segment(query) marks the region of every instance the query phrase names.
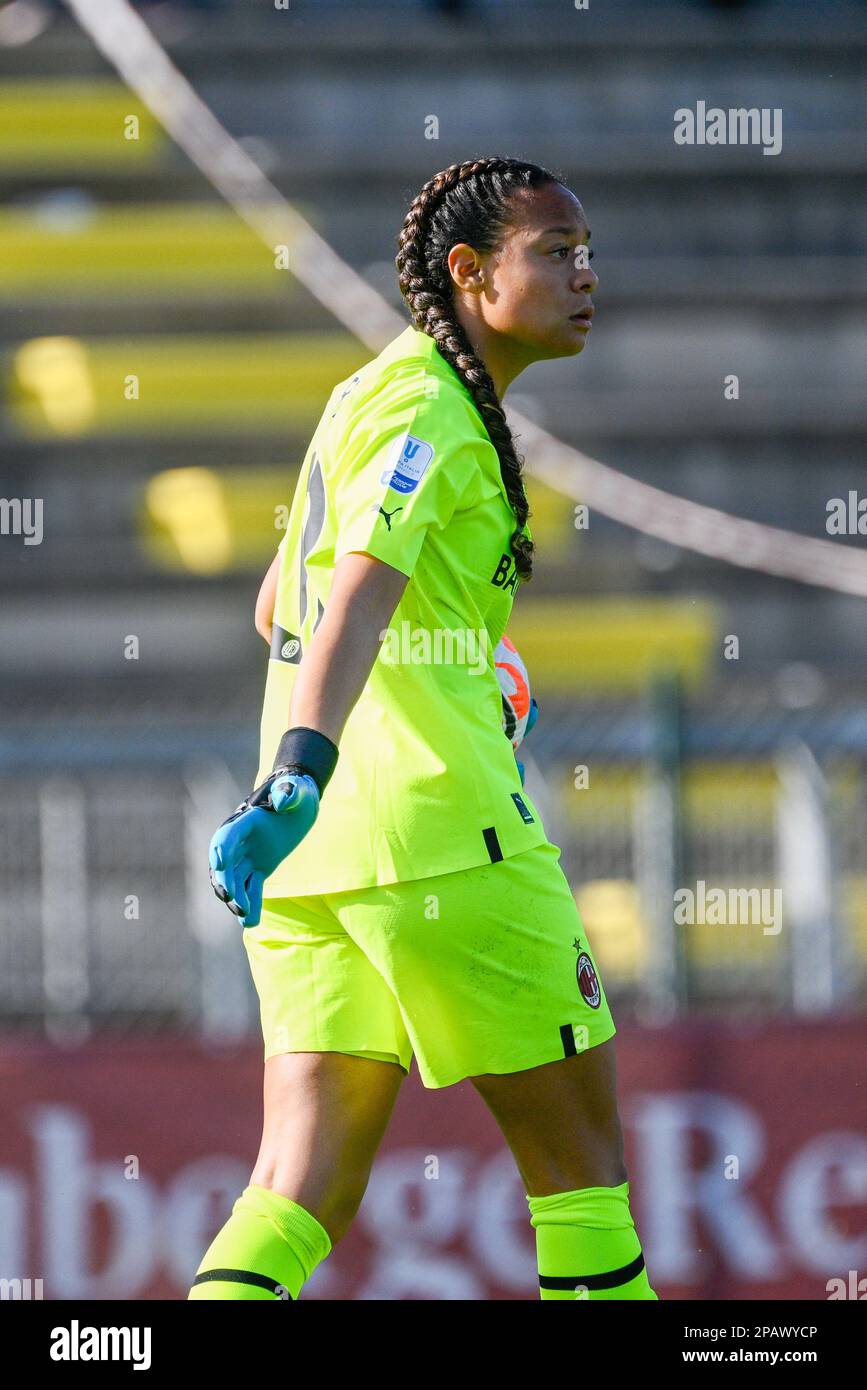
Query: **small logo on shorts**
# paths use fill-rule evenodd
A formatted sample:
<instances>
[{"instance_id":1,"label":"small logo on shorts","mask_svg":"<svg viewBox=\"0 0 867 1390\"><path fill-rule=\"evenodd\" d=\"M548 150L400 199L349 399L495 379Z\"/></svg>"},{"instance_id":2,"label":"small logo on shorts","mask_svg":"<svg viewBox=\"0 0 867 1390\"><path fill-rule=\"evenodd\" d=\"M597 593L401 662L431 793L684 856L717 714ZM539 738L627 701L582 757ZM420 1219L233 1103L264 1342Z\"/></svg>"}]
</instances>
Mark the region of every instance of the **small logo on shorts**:
<instances>
[{"instance_id":1,"label":"small logo on shorts","mask_svg":"<svg viewBox=\"0 0 867 1390\"><path fill-rule=\"evenodd\" d=\"M601 1002L601 991L597 975L591 959L587 952L580 949L580 939L576 938L573 945L578 953L576 964L576 979L584 1001L592 1008L597 1009Z\"/></svg>"}]
</instances>

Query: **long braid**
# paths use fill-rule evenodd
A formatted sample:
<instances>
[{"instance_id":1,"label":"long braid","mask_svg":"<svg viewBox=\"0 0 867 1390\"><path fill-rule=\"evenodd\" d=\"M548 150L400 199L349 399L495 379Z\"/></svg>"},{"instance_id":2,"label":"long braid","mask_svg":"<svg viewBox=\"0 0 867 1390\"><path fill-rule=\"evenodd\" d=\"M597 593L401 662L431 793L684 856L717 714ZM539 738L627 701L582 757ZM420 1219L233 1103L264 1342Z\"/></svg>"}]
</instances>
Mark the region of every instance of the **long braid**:
<instances>
[{"instance_id":1,"label":"long braid","mask_svg":"<svg viewBox=\"0 0 867 1390\"><path fill-rule=\"evenodd\" d=\"M482 158L450 166L425 184L409 208L399 238L399 250L396 260L400 290L409 308L414 326L433 338L441 355L456 370L474 399L500 461L501 476L518 524L509 541L520 579L527 580L532 576L534 544L523 530L530 513L522 475L522 465L493 382L456 314L447 256L452 246L463 240L480 252L492 250L510 217L509 199L520 189L563 180L551 171L517 160L505 158Z\"/></svg>"}]
</instances>

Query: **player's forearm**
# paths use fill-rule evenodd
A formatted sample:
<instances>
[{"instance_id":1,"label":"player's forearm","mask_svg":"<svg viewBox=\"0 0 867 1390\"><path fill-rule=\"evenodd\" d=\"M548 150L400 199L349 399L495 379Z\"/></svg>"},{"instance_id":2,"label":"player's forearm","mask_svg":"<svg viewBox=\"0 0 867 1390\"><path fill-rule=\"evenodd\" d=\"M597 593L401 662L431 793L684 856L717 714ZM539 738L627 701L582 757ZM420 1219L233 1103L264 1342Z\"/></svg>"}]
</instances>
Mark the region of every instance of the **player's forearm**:
<instances>
[{"instance_id":1,"label":"player's forearm","mask_svg":"<svg viewBox=\"0 0 867 1390\"><path fill-rule=\"evenodd\" d=\"M380 633L388 627L407 583L406 575L364 553L350 553L338 562L326 611L304 654L294 686L289 717L289 727L305 726L316 730L338 744L346 721L364 688L380 649Z\"/></svg>"},{"instance_id":2,"label":"player's forearm","mask_svg":"<svg viewBox=\"0 0 867 1390\"><path fill-rule=\"evenodd\" d=\"M362 692L379 651L379 636L371 624L355 625L350 608L332 618L325 616L310 643L299 668L291 703L289 727L303 726L317 730L338 744L347 718Z\"/></svg>"}]
</instances>

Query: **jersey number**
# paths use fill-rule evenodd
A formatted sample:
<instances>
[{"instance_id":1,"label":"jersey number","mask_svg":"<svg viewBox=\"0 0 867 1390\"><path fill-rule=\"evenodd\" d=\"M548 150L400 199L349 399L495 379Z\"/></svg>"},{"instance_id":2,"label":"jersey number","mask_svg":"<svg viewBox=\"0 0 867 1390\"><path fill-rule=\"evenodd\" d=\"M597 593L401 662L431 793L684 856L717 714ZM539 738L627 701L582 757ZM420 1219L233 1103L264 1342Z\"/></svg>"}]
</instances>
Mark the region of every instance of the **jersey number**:
<instances>
[{"instance_id":1,"label":"jersey number","mask_svg":"<svg viewBox=\"0 0 867 1390\"><path fill-rule=\"evenodd\" d=\"M325 521L326 503L323 477L318 457L314 454L310 471L308 475L307 490L308 508L302 534L299 597L300 606L299 631L302 631L308 608L308 584L307 559L321 535ZM317 629L325 610L317 596L317 612L313 632Z\"/></svg>"}]
</instances>

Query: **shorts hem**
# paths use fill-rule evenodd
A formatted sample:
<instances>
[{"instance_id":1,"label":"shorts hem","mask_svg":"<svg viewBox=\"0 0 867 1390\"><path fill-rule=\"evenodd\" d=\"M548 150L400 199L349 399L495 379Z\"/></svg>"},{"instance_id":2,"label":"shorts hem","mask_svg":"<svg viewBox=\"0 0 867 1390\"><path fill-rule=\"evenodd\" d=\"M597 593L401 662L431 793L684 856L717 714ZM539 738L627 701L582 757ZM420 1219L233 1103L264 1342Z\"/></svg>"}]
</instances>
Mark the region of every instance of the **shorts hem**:
<instances>
[{"instance_id":1,"label":"shorts hem","mask_svg":"<svg viewBox=\"0 0 867 1390\"><path fill-rule=\"evenodd\" d=\"M561 1051L556 1056L546 1055L535 1060L523 1061L496 1069L489 1068L485 1071L464 1072L448 1080L430 1080L418 1063L420 1079L426 1089L443 1089L473 1077L487 1075L508 1075L528 1070L557 1061L566 1060L566 1055ZM614 1037L617 1033L617 1028L613 1025L611 1031L604 1036L597 1039L581 1051L589 1051Z\"/></svg>"},{"instance_id":2,"label":"shorts hem","mask_svg":"<svg viewBox=\"0 0 867 1390\"><path fill-rule=\"evenodd\" d=\"M265 1062L276 1056L286 1055L296 1053L334 1053L395 1063L408 1075L411 1068L411 1058L409 1063L404 1063L399 1054L392 1051L371 1049L351 1049L347 1047L336 1045L326 1046L310 1044L281 1047L271 1052L265 1052L263 1057Z\"/></svg>"}]
</instances>

